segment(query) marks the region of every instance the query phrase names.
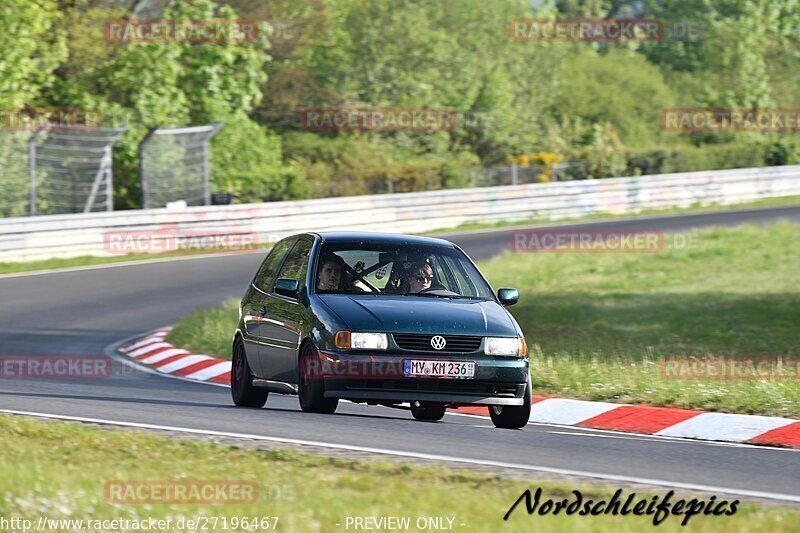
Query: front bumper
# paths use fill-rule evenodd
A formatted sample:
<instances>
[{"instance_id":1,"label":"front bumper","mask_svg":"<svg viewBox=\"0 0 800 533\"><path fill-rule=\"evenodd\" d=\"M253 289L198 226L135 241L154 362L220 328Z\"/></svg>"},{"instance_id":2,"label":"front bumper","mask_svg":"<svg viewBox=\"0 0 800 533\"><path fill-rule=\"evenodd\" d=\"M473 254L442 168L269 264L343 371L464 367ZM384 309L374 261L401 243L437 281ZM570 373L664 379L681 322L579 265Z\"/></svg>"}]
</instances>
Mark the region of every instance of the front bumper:
<instances>
[{"instance_id":1,"label":"front bumper","mask_svg":"<svg viewBox=\"0 0 800 533\"><path fill-rule=\"evenodd\" d=\"M347 399L358 401L395 402L425 401L446 403L452 405L523 405L529 370L528 360L523 358L493 357L480 354L352 354L321 352L322 366L320 370L325 383L325 397ZM447 378L409 377L403 375L403 361L409 359L420 359L440 361L472 361L476 362L474 378Z\"/></svg>"}]
</instances>

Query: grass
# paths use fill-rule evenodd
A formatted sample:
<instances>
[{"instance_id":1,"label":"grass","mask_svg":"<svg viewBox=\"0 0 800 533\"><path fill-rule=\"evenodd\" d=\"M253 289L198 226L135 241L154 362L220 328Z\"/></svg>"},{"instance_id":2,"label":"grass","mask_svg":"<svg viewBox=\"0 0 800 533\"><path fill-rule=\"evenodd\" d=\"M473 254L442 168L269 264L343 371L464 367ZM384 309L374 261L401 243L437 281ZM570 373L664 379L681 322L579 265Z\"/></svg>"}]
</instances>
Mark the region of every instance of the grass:
<instances>
[{"instance_id":1,"label":"grass","mask_svg":"<svg viewBox=\"0 0 800 533\"><path fill-rule=\"evenodd\" d=\"M442 233L450 233L488 229L499 229L507 227L548 224L555 222L576 222L600 220L612 218L627 218L647 216L714 212L737 209L800 206L800 196L786 196L780 197L768 198L756 201L725 205L719 204L704 205L696 204L689 207L678 207L655 209L645 209L636 213L620 214L599 213L572 218L556 220L538 217L501 221L489 223L479 222L471 222L448 228L442 228L423 233L431 236Z\"/></svg>"},{"instance_id":2,"label":"grass","mask_svg":"<svg viewBox=\"0 0 800 533\"><path fill-rule=\"evenodd\" d=\"M206 354L225 359L231 359L232 336L238 322L238 300L229 300L223 307L195 312L175 324L173 330L164 338L167 342L198 354Z\"/></svg>"},{"instance_id":3,"label":"grass","mask_svg":"<svg viewBox=\"0 0 800 533\"><path fill-rule=\"evenodd\" d=\"M455 516L454 529L464 531L598 531L638 531L652 526L652 517L620 516L527 516L522 503L505 523L502 517L525 489L543 488L543 499L571 497L571 490L581 490L585 498L610 498L616 487L602 487L564 481L528 481L436 467L422 467L401 463L368 462L308 455L286 450L249 450L192 440L175 439L136 431L109 431L72 423L36 421L28 418L0 415L0 502L0 516L6 519L23 518L36 522L41 515L53 519L172 519L206 517L252 517L279 516L277 531L343 531L346 516ZM196 504L157 503L141 504L109 504L104 499L105 482L121 480L220 480L253 482L259 489L256 503ZM681 518L670 516L658 527L663 531L700 531L723 528L739 531L787 531L800 526L800 513L796 509L741 503L733 516L693 516L686 527L680 527ZM644 499L653 495L625 488L623 498L632 492ZM678 490L674 498L692 499L692 495ZM717 501L734 499L717 494Z\"/></svg>"},{"instance_id":4,"label":"grass","mask_svg":"<svg viewBox=\"0 0 800 533\"><path fill-rule=\"evenodd\" d=\"M516 286L523 295L519 304L511 309L536 352L532 359L532 374L536 393L576 398L637 403L800 418L800 380L679 380L662 377L659 359L672 356L716 356L736 358L755 356L800 356L800 250L797 225L781 221L761 228L753 226L692 232L695 246L686 250L668 250L655 254L550 253L534 254L506 254L480 266L494 286Z\"/></svg>"},{"instance_id":5,"label":"grass","mask_svg":"<svg viewBox=\"0 0 800 533\"><path fill-rule=\"evenodd\" d=\"M787 356L800 357L800 251L798 226L786 221L762 227L750 226L702 230L688 234L689 249L670 249L655 254L633 253L563 253L507 254L479 265L494 287L517 286L522 296L520 302L510 309L521 325L532 351L531 366L535 393L552 396L800 418L800 380L678 380L663 376L660 359L673 356ZM198 353L229 357L231 334L238 318L235 300L222 308L198 312L177 324L166 340Z\"/></svg>"},{"instance_id":6,"label":"grass","mask_svg":"<svg viewBox=\"0 0 800 533\"><path fill-rule=\"evenodd\" d=\"M115 263L180 257L212 253L206 249L187 249L164 253L145 253L110 256L83 256L71 258L56 258L25 262L0 262L0 275L5 274L86 266L102 265ZM626 216L638 216L715 211L744 208L791 206L800 205L800 196L786 196L739 204L726 205L694 206L687 208L652 209L629 215L596 214L570 219L572 221L598 220L608 218L618 218ZM476 230L548 223L554 221L538 218L530 218L492 223L468 223L448 228L441 228L424 233L426 235ZM238 250L230 248L213 250L217 253L230 253Z\"/></svg>"}]
</instances>

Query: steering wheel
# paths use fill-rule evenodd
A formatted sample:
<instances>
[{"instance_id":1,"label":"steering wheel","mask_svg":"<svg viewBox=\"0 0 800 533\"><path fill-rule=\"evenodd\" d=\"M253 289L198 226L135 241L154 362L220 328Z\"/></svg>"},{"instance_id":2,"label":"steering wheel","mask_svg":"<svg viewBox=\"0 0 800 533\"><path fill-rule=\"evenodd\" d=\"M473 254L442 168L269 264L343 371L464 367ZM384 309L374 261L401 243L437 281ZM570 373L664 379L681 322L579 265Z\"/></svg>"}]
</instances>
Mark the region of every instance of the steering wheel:
<instances>
[{"instance_id":1,"label":"steering wheel","mask_svg":"<svg viewBox=\"0 0 800 533\"><path fill-rule=\"evenodd\" d=\"M441 287L429 287L418 292L417 294L433 294L443 296L461 296L457 293Z\"/></svg>"}]
</instances>

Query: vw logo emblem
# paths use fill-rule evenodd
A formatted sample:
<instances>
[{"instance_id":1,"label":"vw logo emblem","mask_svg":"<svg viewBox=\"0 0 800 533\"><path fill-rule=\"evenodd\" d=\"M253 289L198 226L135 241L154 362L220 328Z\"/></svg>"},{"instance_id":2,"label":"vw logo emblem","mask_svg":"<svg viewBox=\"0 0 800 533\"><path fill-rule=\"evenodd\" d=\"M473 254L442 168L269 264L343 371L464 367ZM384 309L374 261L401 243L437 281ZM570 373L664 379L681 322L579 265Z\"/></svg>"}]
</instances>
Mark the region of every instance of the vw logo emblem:
<instances>
[{"instance_id":1,"label":"vw logo emblem","mask_svg":"<svg viewBox=\"0 0 800 533\"><path fill-rule=\"evenodd\" d=\"M441 350L445 347L446 343L446 341L443 336L438 335L434 335L431 339L430 343L433 348L437 350Z\"/></svg>"}]
</instances>

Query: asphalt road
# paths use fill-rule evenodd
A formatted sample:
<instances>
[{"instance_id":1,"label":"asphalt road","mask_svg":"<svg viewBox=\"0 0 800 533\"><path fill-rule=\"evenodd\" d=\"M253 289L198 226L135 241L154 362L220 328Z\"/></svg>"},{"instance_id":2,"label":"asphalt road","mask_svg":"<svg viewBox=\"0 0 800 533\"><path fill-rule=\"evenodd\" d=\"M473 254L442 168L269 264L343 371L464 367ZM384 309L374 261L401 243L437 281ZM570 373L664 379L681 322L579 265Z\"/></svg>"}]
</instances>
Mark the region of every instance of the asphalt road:
<instances>
[{"instance_id":1,"label":"asphalt road","mask_svg":"<svg viewBox=\"0 0 800 533\"><path fill-rule=\"evenodd\" d=\"M247 434L408 453L449 457L534 470L575 471L620 480L650 480L665 485L697 485L712 491L753 491L800 502L800 451L688 441L533 424L520 431L494 429L486 419L448 414L442 423L415 422L407 411L342 403L334 416L300 413L296 397L272 394L264 410L232 408L228 389L174 380L136 371L115 361L112 374L104 379L62 380L0 379L0 409ZM175 322L187 314L240 296L260 261L262 254L239 254L34 275L0 277L0 355L101 355L116 341ZM794 207L559 225L573 229L615 229L679 231L697 227L769 222L782 217L800 223L800 207ZM476 260L484 259L508 248L508 229L448 236Z\"/></svg>"}]
</instances>

